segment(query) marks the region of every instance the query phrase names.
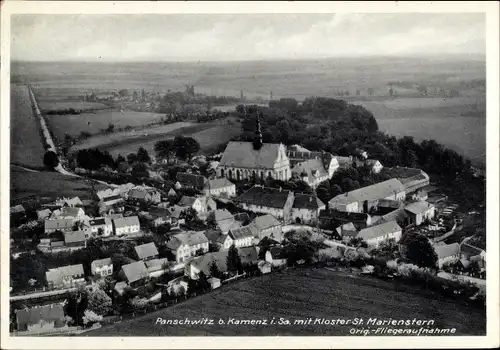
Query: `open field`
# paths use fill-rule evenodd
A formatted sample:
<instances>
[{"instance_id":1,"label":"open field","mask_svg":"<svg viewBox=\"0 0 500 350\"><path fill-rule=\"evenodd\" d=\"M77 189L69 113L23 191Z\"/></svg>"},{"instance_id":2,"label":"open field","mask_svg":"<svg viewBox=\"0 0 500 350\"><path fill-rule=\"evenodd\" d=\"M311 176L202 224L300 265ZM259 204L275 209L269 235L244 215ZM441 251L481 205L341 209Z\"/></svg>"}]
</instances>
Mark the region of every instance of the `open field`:
<instances>
[{"instance_id":1,"label":"open field","mask_svg":"<svg viewBox=\"0 0 500 350\"><path fill-rule=\"evenodd\" d=\"M50 124L50 127L55 137L59 140L63 140L66 133L72 136L77 136L83 131L93 134L107 128L109 124L113 124L115 129L124 128L128 126L135 127L160 122L164 115L160 114L147 112L125 111L122 112L113 110L101 110L91 113L82 113L78 115L50 115L45 117Z\"/></svg>"},{"instance_id":2,"label":"open field","mask_svg":"<svg viewBox=\"0 0 500 350\"><path fill-rule=\"evenodd\" d=\"M89 110L106 109L110 107L101 103L82 101L50 101L42 100L39 104L39 108L41 109L42 113L49 110L52 111L66 110L72 108L76 110Z\"/></svg>"},{"instance_id":3,"label":"open field","mask_svg":"<svg viewBox=\"0 0 500 350\"><path fill-rule=\"evenodd\" d=\"M11 85L11 131L10 135L11 141L11 145L10 152L11 162L32 167L43 167L43 158L45 153L36 121L31 106L27 85Z\"/></svg>"},{"instance_id":4,"label":"open field","mask_svg":"<svg viewBox=\"0 0 500 350\"><path fill-rule=\"evenodd\" d=\"M429 295L424 292L411 287L365 277L351 276L344 273L334 272L323 269L305 269L287 271L250 279L226 286L207 295L201 296L159 311L85 333L85 336L262 336L296 336L349 335L350 328L378 328L364 324L356 326L328 325L293 325L296 319L318 318L331 319L347 319L362 318L366 323L369 318L402 320L400 319L435 320L434 327L445 328L456 328L456 335L485 335L486 316L484 311L459 305L452 301ZM291 325L219 325L217 321L221 318L227 321L231 318L239 320L260 320L265 319L269 321L274 317L278 323L279 318L284 318L290 321ZM174 320L198 320L204 317L215 320L214 325L165 325L155 324L158 318Z\"/></svg>"},{"instance_id":5,"label":"open field","mask_svg":"<svg viewBox=\"0 0 500 350\"><path fill-rule=\"evenodd\" d=\"M91 185L86 180L79 178L60 174L56 172L29 172L16 168L11 167L10 190L11 196L11 200L16 200L36 195L43 197L48 197L79 196L82 198L89 198ZM96 184L96 188L105 188L105 186L100 184Z\"/></svg>"}]
</instances>

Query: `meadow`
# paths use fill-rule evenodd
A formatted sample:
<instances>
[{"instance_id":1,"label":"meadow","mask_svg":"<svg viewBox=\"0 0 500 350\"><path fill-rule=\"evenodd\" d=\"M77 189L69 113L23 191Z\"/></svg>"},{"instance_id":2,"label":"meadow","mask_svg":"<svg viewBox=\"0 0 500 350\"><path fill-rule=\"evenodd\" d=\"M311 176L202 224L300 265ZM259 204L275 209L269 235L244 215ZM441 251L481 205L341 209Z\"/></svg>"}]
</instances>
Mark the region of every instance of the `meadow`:
<instances>
[{"instance_id":1,"label":"meadow","mask_svg":"<svg viewBox=\"0 0 500 350\"><path fill-rule=\"evenodd\" d=\"M71 108L77 110L91 110L106 109L111 107L101 103L90 102L84 101L51 101L43 100L39 101L37 100L40 110L41 108L42 113L46 111L55 111L66 110Z\"/></svg>"},{"instance_id":2,"label":"meadow","mask_svg":"<svg viewBox=\"0 0 500 350\"><path fill-rule=\"evenodd\" d=\"M348 319L361 318L366 322L368 318L435 320L434 327L445 328L456 328L456 335L485 335L486 329L485 311L460 305L454 302L412 287L391 282L321 269L298 269L275 273L234 283L206 295L197 297L168 308L84 333L84 336L276 336L347 336L353 326L331 325L293 325L296 319L318 318L331 319ZM205 317L217 321L212 325L167 325L155 324L158 318L169 320L200 319ZM219 318L227 321L231 318L238 320L258 320L275 318L276 325L218 325ZM292 325L281 325L277 323L280 318L288 319ZM355 327L359 329L366 328L366 323Z\"/></svg>"},{"instance_id":3,"label":"meadow","mask_svg":"<svg viewBox=\"0 0 500 350\"><path fill-rule=\"evenodd\" d=\"M11 126L10 131L11 146L10 151L11 162L16 164L23 165L30 167L43 167L43 159L45 152L41 139L37 123L33 113L27 87L26 85L11 85L11 115L10 122Z\"/></svg>"}]
</instances>

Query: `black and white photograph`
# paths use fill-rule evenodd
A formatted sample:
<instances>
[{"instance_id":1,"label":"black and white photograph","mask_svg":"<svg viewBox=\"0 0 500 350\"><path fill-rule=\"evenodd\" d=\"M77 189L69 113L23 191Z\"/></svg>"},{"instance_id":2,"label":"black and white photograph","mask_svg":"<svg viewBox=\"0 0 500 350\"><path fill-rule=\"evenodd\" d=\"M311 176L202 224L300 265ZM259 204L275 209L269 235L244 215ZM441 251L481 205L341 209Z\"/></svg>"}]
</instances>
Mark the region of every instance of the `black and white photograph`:
<instances>
[{"instance_id":1,"label":"black and white photograph","mask_svg":"<svg viewBox=\"0 0 500 350\"><path fill-rule=\"evenodd\" d=\"M205 347L204 339L222 339L209 344L218 348L253 346L249 340L230 343L233 337L275 337L272 347L315 347L307 338L367 339L393 337L399 347L413 346L405 337L424 339L438 348L440 339L457 337L456 346L468 346L467 337L498 346L498 304L498 51L498 43L488 37L498 38L498 3L427 4L429 9L399 11L389 2L385 11L358 4L357 10L321 10L321 4L281 2L282 13L267 10L264 3L213 2L211 7L186 3L158 4L165 11L141 10L141 4L108 3L108 12L98 4L75 11L69 2L52 3L53 10L16 11L13 2L5 1L2 16L2 304L2 334L9 337L9 346L29 340L29 348L58 347L58 339L66 339L74 349L102 336L127 341L136 337L200 337L190 346ZM389 341L370 344L387 348L396 345ZM35 337L57 337L46 343ZM305 337L296 343L287 337Z\"/></svg>"}]
</instances>

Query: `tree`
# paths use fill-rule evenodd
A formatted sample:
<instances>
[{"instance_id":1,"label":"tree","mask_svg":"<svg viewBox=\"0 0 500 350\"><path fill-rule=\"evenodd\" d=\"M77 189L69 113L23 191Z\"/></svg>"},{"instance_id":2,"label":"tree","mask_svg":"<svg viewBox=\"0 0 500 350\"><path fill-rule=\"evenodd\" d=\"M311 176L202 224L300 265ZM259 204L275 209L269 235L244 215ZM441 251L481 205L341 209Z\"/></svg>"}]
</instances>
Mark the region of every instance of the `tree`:
<instances>
[{"instance_id":1,"label":"tree","mask_svg":"<svg viewBox=\"0 0 500 350\"><path fill-rule=\"evenodd\" d=\"M115 128L114 124L110 123L109 123L107 128L106 131L106 132L111 133L114 131L114 126Z\"/></svg>"},{"instance_id":2,"label":"tree","mask_svg":"<svg viewBox=\"0 0 500 350\"><path fill-rule=\"evenodd\" d=\"M147 167L146 164L142 163L136 163L132 168L132 173L131 171L132 176L136 179L147 178L149 177L149 172Z\"/></svg>"},{"instance_id":3,"label":"tree","mask_svg":"<svg viewBox=\"0 0 500 350\"><path fill-rule=\"evenodd\" d=\"M117 157L116 162L116 164L118 164L122 162L126 162L126 160L120 153Z\"/></svg>"},{"instance_id":4,"label":"tree","mask_svg":"<svg viewBox=\"0 0 500 350\"><path fill-rule=\"evenodd\" d=\"M95 312L87 309L87 310L84 311L83 322L83 323L86 327L90 326L95 323L100 322L103 320L103 316L101 315L96 314Z\"/></svg>"},{"instance_id":5,"label":"tree","mask_svg":"<svg viewBox=\"0 0 500 350\"><path fill-rule=\"evenodd\" d=\"M405 235L399 244L405 245L406 249L406 253L405 254L408 259L417 266L435 268L438 260L437 255L434 249L427 238L420 234L414 234L410 233Z\"/></svg>"},{"instance_id":6,"label":"tree","mask_svg":"<svg viewBox=\"0 0 500 350\"><path fill-rule=\"evenodd\" d=\"M45 166L50 169L53 169L59 165L59 160L57 155L54 151L50 150L45 153L43 161Z\"/></svg>"},{"instance_id":7,"label":"tree","mask_svg":"<svg viewBox=\"0 0 500 350\"><path fill-rule=\"evenodd\" d=\"M87 292L88 304L88 310L92 311L100 315L107 315L112 309L112 299L104 291L99 288L97 288L91 292Z\"/></svg>"},{"instance_id":8,"label":"tree","mask_svg":"<svg viewBox=\"0 0 500 350\"><path fill-rule=\"evenodd\" d=\"M204 291L208 290L210 288L210 284L206 275L203 271L200 271L199 275L198 273L198 286L199 290Z\"/></svg>"},{"instance_id":9,"label":"tree","mask_svg":"<svg viewBox=\"0 0 500 350\"><path fill-rule=\"evenodd\" d=\"M142 147L140 147L137 153L137 161L139 162L146 163L150 163L151 161L151 159L147 151L147 150Z\"/></svg>"},{"instance_id":10,"label":"tree","mask_svg":"<svg viewBox=\"0 0 500 350\"><path fill-rule=\"evenodd\" d=\"M199 143L193 138L189 137L177 136L174 140L174 147L176 152L176 156L182 159L190 159L193 154L199 151L200 147Z\"/></svg>"},{"instance_id":11,"label":"tree","mask_svg":"<svg viewBox=\"0 0 500 350\"><path fill-rule=\"evenodd\" d=\"M127 160L129 164L132 164L136 162L137 160L137 154L133 153L131 153L127 155Z\"/></svg>"},{"instance_id":12,"label":"tree","mask_svg":"<svg viewBox=\"0 0 500 350\"><path fill-rule=\"evenodd\" d=\"M242 266L241 259L239 255L238 250L233 243L229 249L227 257L227 269L228 271L233 273L237 273L242 270Z\"/></svg>"},{"instance_id":13,"label":"tree","mask_svg":"<svg viewBox=\"0 0 500 350\"><path fill-rule=\"evenodd\" d=\"M140 311L145 310L149 302L146 298L141 298L140 296L136 296L131 300L130 301L131 306L135 309L133 310Z\"/></svg>"},{"instance_id":14,"label":"tree","mask_svg":"<svg viewBox=\"0 0 500 350\"><path fill-rule=\"evenodd\" d=\"M171 228L171 225L169 223L166 223L162 224L156 228L156 233L162 235L166 235L170 232Z\"/></svg>"},{"instance_id":15,"label":"tree","mask_svg":"<svg viewBox=\"0 0 500 350\"><path fill-rule=\"evenodd\" d=\"M205 254L205 252L203 248L199 248L197 251L196 249L195 256L201 256Z\"/></svg>"},{"instance_id":16,"label":"tree","mask_svg":"<svg viewBox=\"0 0 500 350\"><path fill-rule=\"evenodd\" d=\"M213 260L209 267L210 271L210 275L211 277L220 278L222 277L222 275L216 262L214 261Z\"/></svg>"},{"instance_id":17,"label":"tree","mask_svg":"<svg viewBox=\"0 0 500 350\"><path fill-rule=\"evenodd\" d=\"M176 149L175 148L175 144L173 140L162 140L155 143L154 149L156 153L157 157L164 158L165 158L169 163L171 158L175 153Z\"/></svg>"}]
</instances>

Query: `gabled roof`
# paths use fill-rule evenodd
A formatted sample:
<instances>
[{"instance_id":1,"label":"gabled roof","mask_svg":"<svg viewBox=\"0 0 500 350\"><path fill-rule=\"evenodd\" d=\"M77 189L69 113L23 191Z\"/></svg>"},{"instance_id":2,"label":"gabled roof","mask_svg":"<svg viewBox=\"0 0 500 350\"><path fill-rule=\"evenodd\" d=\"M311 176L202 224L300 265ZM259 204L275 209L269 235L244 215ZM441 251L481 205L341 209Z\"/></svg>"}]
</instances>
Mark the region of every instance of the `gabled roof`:
<instances>
[{"instance_id":1,"label":"gabled roof","mask_svg":"<svg viewBox=\"0 0 500 350\"><path fill-rule=\"evenodd\" d=\"M73 265L63 266L58 268L50 269L46 272L46 276L47 282L51 282L55 284L59 284L62 283L62 279L66 277L79 276L84 276L83 264L79 264L77 265Z\"/></svg>"},{"instance_id":2,"label":"gabled roof","mask_svg":"<svg viewBox=\"0 0 500 350\"><path fill-rule=\"evenodd\" d=\"M426 211L434 207L433 205L425 201L417 201L419 202L414 202L409 204L405 206L405 210L406 210L411 213L416 214L424 213Z\"/></svg>"},{"instance_id":3,"label":"gabled roof","mask_svg":"<svg viewBox=\"0 0 500 350\"><path fill-rule=\"evenodd\" d=\"M349 222L358 222L356 223L362 222L366 223L369 219L371 215L364 213L350 212L346 212L340 211L333 209L325 209L321 210L319 215L320 219L332 219L340 221Z\"/></svg>"},{"instance_id":4,"label":"gabled roof","mask_svg":"<svg viewBox=\"0 0 500 350\"><path fill-rule=\"evenodd\" d=\"M283 250L281 247L273 246L275 247L270 247L269 251L273 260L276 259L280 259L283 255Z\"/></svg>"},{"instance_id":5,"label":"gabled roof","mask_svg":"<svg viewBox=\"0 0 500 350\"><path fill-rule=\"evenodd\" d=\"M137 216L131 216L127 217L117 218L113 220L115 227L116 228L120 228L132 226L140 226L140 224L139 220Z\"/></svg>"},{"instance_id":6,"label":"gabled roof","mask_svg":"<svg viewBox=\"0 0 500 350\"><path fill-rule=\"evenodd\" d=\"M181 206L186 206L190 207L194 204L197 199L196 197L188 196L183 196L179 202L178 205Z\"/></svg>"},{"instance_id":7,"label":"gabled roof","mask_svg":"<svg viewBox=\"0 0 500 350\"><path fill-rule=\"evenodd\" d=\"M145 244L136 246L135 249L137 255L139 259L143 259L154 256L159 254L156 245L152 242Z\"/></svg>"},{"instance_id":8,"label":"gabled roof","mask_svg":"<svg viewBox=\"0 0 500 350\"><path fill-rule=\"evenodd\" d=\"M278 144L264 143L259 150L255 150L252 142L242 142L230 141L227 146L220 161L219 166L229 166L239 168L262 169L273 169L279 153L281 149L285 155L286 153L284 145Z\"/></svg>"},{"instance_id":9,"label":"gabled roof","mask_svg":"<svg viewBox=\"0 0 500 350\"><path fill-rule=\"evenodd\" d=\"M213 214L214 215L214 219L216 222L221 221L228 219L233 219L233 215L226 209L217 209L219 210L215 210Z\"/></svg>"},{"instance_id":10,"label":"gabled roof","mask_svg":"<svg viewBox=\"0 0 500 350\"><path fill-rule=\"evenodd\" d=\"M15 206L10 208L10 212L11 214L14 213L21 213L25 212L25 208L21 205L17 205Z\"/></svg>"},{"instance_id":11,"label":"gabled roof","mask_svg":"<svg viewBox=\"0 0 500 350\"><path fill-rule=\"evenodd\" d=\"M81 205L82 203L82 202L79 197L74 197L70 199L65 199L67 200L63 201L69 205Z\"/></svg>"},{"instance_id":12,"label":"gabled roof","mask_svg":"<svg viewBox=\"0 0 500 350\"><path fill-rule=\"evenodd\" d=\"M75 243L84 242L86 241L85 232L83 231L73 231L69 232L65 232L64 234L64 238L65 244Z\"/></svg>"},{"instance_id":13,"label":"gabled roof","mask_svg":"<svg viewBox=\"0 0 500 350\"><path fill-rule=\"evenodd\" d=\"M50 216L52 212L50 209L45 209L37 211L37 216L41 218L45 218Z\"/></svg>"},{"instance_id":14,"label":"gabled roof","mask_svg":"<svg viewBox=\"0 0 500 350\"><path fill-rule=\"evenodd\" d=\"M397 209L398 208L401 206L401 203L397 201L393 200L385 199L379 199L377 205L378 207L389 208Z\"/></svg>"},{"instance_id":15,"label":"gabled roof","mask_svg":"<svg viewBox=\"0 0 500 350\"><path fill-rule=\"evenodd\" d=\"M199 189L203 189L208 180L203 176L201 175L192 174L183 172L178 172L176 178L177 180L181 185L186 186L191 186Z\"/></svg>"},{"instance_id":16,"label":"gabled roof","mask_svg":"<svg viewBox=\"0 0 500 350\"><path fill-rule=\"evenodd\" d=\"M291 191L287 190L279 189L268 187L263 187L258 185L254 185L254 186L235 199L235 203L236 202L244 203L248 205L254 205L266 207L280 208L284 208L286 202L290 195L294 196Z\"/></svg>"},{"instance_id":17,"label":"gabled roof","mask_svg":"<svg viewBox=\"0 0 500 350\"><path fill-rule=\"evenodd\" d=\"M472 256L479 255L483 252L483 250L477 247L470 245L466 243L462 243L460 246L460 252L463 253L468 254Z\"/></svg>"},{"instance_id":18,"label":"gabled roof","mask_svg":"<svg viewBox=\"0 0 500 350\"><path fill-rule=\"evenodd\" d=\"M359 202L381 199L394 195L395 193L399 193L405 191L405 187L399 180L395 179L391 179L386 181L385 181L372 185L357 189L353 191L344 193L337 196L333 198L329 201L330 206L333 206L341 204L345 205L356 202Z\"/></svg>"},{"instance_id":19,"label":"gabled roof","mask_svg":"<svg viewBox=\"0 0 500 350\"><path fill-rule=\"evenodd\" d=\"M113 195L111 196L110 196L102 198L102 200L104 203L113 201L117 200L120 201L124 199L119 195Z\"/></svg>"},{"instance_id":20,"label":"gabled roof","mask_svg":"<svg viewBox=\"0 0 500 350\"><path fill-rule=\"evenodd\" d=\"M296 144L295 144L288 147L288 150L294 152L310 152L309 150L300 145Z\"/></svg>"},{"instance_id":21,"label":"gabled roof","mask_svg":"<svg viewBox=\"0 0 500 350\"><path fill-rule=\"evenodd\" d=\"M199 244L208 243L208 240L203 231L194 232L193 230L189 232L184 232L173 235L167 243L167 247L174 250L178 249L181 245L185 245L192 246Z\"/></svg>"},{"instance_id":22,"label":"gabled roof","mask_svg":"<svg viewBox=\"0 0 500 350\"><path fill-rule=\"evenodd\" d=\"M61 230L70 229L72 228L74 223L73 219L46 219L44 223L45 230L49 229L54 230Z\"/></svg>"},{"instance_id":23,"label":"gabled roof","mask_svg":"<svg viewBox=\"0 0 500 350\"><path fill-rule=\"evenodd\" d=\"M122 269L129 283L131 283L148 277L148 272L145 264L143 261L140 261L125 265L124 266L123 264Z\"/></svg>"},{"instance_id":24,"label":"gabled roof","mask_svg":"<svg viewBox=\"0 0 500 350\"><path fill-rule=\"evenodd\" d=\"M233 240L243 239L251 237L253 237L253 235L252 231L249 226L244 226L246 227L243 227L235 229L231 229L228 233Z\"/></svg>"},{"instance_id":25,"label":"gabled roof","mask_svg":"<svg viewBox=\"0 0 500 350\"><path fill-rule=\"evenodd\" d=\"M310 159L296 164L292 169L292 173L300 175L301 178L307 176L309 182L314 182L317 178L321 178L330 175L325 167L322 159L314 159ZM336 163L336 158L333 158L335 161Z\"/></svg>"},{"instance_id":26,"label":"gabled roof","mask_svg":"<svg viewBox=\"0 0 500 350\"><path fill-rule=\"evenodd\" d=\"M233 229L237 229L241 227L241 223L231 218L231 219L222 220L217 222L217 227L223 232L228 232L228 231Z\"/></svg>"},{"instance_id":27,"label":"gabled roof","mask_svg":"<svg viewBox=\"0 0 500 350\"><path fill-rule=\"evenodd\" d=\"M129 199L130 198L139 199L144 199L148 196L148 192L146 190L140 189L131 189L128 194Z\"/></svg>"},{"instance_id":28,"label":"gabled roof","mask_svg":"<svg viewBox=\"0 0 500 350\"><path fill-rule=\"evenodd\" d=\"M64 310L62 304L50 304L52 305L35 306L31 308L26 308L15 311L18 325L25 325L23 324L32 325L37 324L41 321L44 321L48 323L55 322L56 327L63 325L64 317Z\"/></svg>"},{"instance_id":29,"label":"gabled roof","mask_svg":"<svg viewBox=\"0 0 500 350\"><path fill-rule=\"evenodd\" d=\"M391 221L375 226L371 226L361 230L356 237L364 239L365 241L371 239L384 236L384 235L395 232L402 231L401 227L397 223L396 221Z\"/></svg>"},{"instance_id":30,"label":"gabled roof","mask_svg":"<svg viewBox=\"0 0 500 350\"><path fill-rule=\"evenodd\" d=\"M89 225L92 226L112 225L111 219L107 217L106 218L102 217L98 217L100 218L95 218L91 220L89 220Z\"/></svg>"},{"instance_id":31,"label":"gabled roof","mask_svg":"<svg viewBox=\"0 0 500 350\"><path fill-rule=\"evenodd\" d=\"M452 244L448 244L436 245L435 244L434 249L437 255L438 259L442 259L448 257L454 256L459 254L460 250L460 246L457 242Z\"/></svg>"},{"instance_id":32,"label":"gabled roof","mask_svg":"<svg viewBox=\"0 0 500 350\"><path fill-rule=\"evenodd\" d=\"M353 223L351 222L350 222L336 228L336 232L339 234L350 235L347 233L350 233L355 232L357 235L357 230Z\"/></svg>"},{"instance_id":33,"label":"gabled roof","mask_svg":"<svg viewBox=\"0 0 500 350\"><path fill-rule=\"evenodd\" d=\"M315 195L311 194L295 194L294 202L293 204L293 208L302 209L317 210L321 208L323 209L325 208L325 204Z\"/></svg>"},{"instance_id":34,"label":"gabled roof","mask_svg":"<svg viewBox=\"0 0 500 350\"><path fill-rule=\"evenodd\" d=\"M257 263L258 259L258 251L256 247L252 246L253 247L246 247L238 248L238 253L243 264L247 263Z\"/></svg>"},{"instance_id":35,"label":"gabled roof","mask_svg":"<svg viewBox=\"0 0 500 350\"><path fill-rule=\"evenodd\" d=\"M195 257L189 264L194 267L203 272L208 276L210 275L210 267L214 262L218 268L221 273L227 272L227 260L228 250L221 250L218 252L214 252L205 254L199 257Z\"/></svg>"},{"instance_id":36,"label":"gabled roof","mask_svg":"<svg viewBox=\"0 0 500 350\"><path fill-rule=\"evenodd\" d=\"M101 268L105 266L109 266L112 265L112 261L111 258L104 258L106 259L101 259L92 261L91 265L91 269Z\"/></svg>"},{"instance_id":37,"label":"gabled roof","mask_svg":"<svg viewBox=\"0 0 500 350\"><path fill-rule=\"evenodd\" d=\"M257 216L252 222L252 223L257 229L262 230L263 230L281 225L280 221L272 215L270 214L265 214L267 215Z\"/></svg>"},{"instance_id":38,"label":"gabled roof","mask_svg":"<svg viewBox=\"0 0 500 350\"><path fill-rule=\"evenodd\" d=\"M149 211L149 215L150 215L154 218L158 218L160 217L167 218L171 216L171 214L168 210L164 208L154 207L150 207L148 213Z\"/></svg>"},{"instance_id":39,"label":"gabled roof","mask_svg":"<svg viewBox=\"0 0 500 350\"><path fill-rule=\"evenodd\" d=\"M208 190L208 189L212 190L226 188L235 186L235 184L230 181L226 178L225 177L223 178L211 179L205 184L204 189Z\"/></svg>"},{"instance_id":40,"label":"gabled roof","mask_svg":"<svg viewBox=\"0 0 500 350\"><path fill-rule=\"evenodd\" d=\"M154 271L162 269L163 265L169 262L167 258L156 258L158 259L152 259L144 262L147 268L149 272Z\"/></svg>"},{"instance_id":41,"label":"gabled roof","mask_svg":"<svg viewBox=\"0 0 500 350\"><path fill-rule=\"evenodd\" d=\"M247 222L245 221L250 221L250 218L248 214L244 212L242 213L238 213L234 214L234 219L239 222L242 223Z\"/></svg>"}]
</instances>

